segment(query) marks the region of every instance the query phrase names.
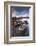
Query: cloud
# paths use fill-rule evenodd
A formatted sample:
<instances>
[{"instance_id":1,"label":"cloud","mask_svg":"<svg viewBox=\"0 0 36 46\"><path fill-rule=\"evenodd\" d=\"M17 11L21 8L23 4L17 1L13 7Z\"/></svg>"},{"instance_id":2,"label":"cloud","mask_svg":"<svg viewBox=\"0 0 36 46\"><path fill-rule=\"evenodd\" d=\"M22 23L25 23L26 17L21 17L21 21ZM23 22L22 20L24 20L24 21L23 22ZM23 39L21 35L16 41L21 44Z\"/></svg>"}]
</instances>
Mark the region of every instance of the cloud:
<instances>
[{"instance_id":1,"label":"cloud","mask_svg":"<svg viewBox=\"0 0 36 46\"><path fill-rule=\"evenodd\" d=\"M29 13L29 11L27 10L23 10L22 12L16 11L14 8L14 11L12 13L12 17L16 17L14 16L19 17L23 16L21 17L27 17Z\"/></svg>"},{"instance_id":2,"label":"cloud","mask_svg":"<svg viewBox=\"0 0 36 46\"><path fill-rule=\"evenodd\" d=\"M29 12L28 11L24 11L20 12L16 11L16 15L22 15L29 14Z\"/></svg>"}]
</instances>

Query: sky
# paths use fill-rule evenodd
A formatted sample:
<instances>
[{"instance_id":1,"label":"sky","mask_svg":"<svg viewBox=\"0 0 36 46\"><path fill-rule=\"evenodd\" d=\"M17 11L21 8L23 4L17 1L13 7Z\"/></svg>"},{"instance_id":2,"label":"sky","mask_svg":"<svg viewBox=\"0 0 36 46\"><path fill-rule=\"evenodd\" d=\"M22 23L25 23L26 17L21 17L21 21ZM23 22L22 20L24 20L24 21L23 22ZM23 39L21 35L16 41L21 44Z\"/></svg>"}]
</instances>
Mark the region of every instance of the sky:
<instances>
[{"instance_id":1,"label":"sky","mask_svg":"<svg viewBox=\"0 0 36 46\"><path fill-rule=\"evenodd\" d=\"M29 14L29 8L31 7L13 7L14 11L16 11L16 15L20 15Z\"/></svg>"}]
</instances>

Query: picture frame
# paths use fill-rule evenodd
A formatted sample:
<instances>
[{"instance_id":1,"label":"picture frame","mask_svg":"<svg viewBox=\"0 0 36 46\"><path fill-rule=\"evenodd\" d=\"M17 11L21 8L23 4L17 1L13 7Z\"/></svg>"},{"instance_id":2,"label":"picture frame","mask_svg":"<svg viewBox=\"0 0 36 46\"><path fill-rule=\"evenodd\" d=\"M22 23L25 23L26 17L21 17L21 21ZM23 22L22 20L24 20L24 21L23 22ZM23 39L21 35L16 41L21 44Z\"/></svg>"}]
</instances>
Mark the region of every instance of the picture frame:
<instances>
[{"instance_id":1,"label":"picture frame","mask_svg":"<svg viewBox=\"0 0 36 46\"><path fill-rule=\"evenodd\" d=\"M15 2L7 1L5 2L4 3L4 43L9 44L24 43L34 43L35 41L35 3L25 2ZM25 33L25 31L26 31L26 32Z\"/></svg>"}]
</instances>

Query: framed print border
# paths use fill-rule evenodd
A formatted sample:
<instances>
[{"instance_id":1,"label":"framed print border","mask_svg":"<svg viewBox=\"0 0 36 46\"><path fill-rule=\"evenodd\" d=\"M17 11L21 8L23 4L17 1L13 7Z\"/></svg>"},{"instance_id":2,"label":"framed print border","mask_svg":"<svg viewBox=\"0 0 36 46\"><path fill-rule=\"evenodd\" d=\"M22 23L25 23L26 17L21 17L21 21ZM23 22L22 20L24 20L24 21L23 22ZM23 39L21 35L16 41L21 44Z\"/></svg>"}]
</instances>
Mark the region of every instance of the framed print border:
<instances>
[{"instance_id":1,"label":"framed print border","mask_svg":"<svg viewBox=\"0 0 36 46\"><path fill-rule=\"evenodd\" d=\"M34 43L35 41L35 3L25 2L15 2L8 1L4 2L4 43L9 44L21 43ZM26 5L24 4L29 5L27 4L32 5L33 5L33 19L34 17L33 22L33 40L23 41L16 41L12 42L11 40L11 42L9 41L8 32L8 5L13 3L17 4L20 3L18 4L22 4Z\"/></svg>"}]
</instances>

